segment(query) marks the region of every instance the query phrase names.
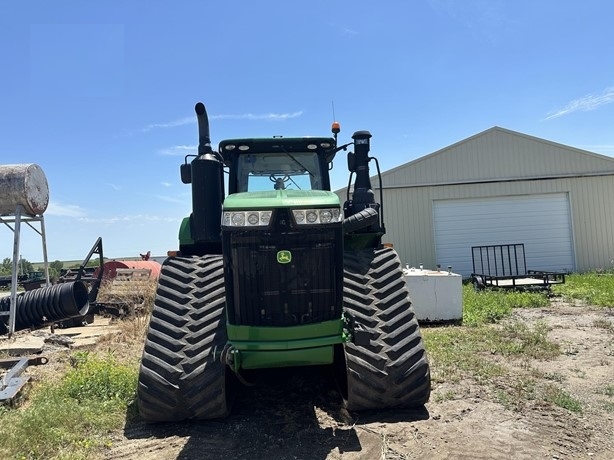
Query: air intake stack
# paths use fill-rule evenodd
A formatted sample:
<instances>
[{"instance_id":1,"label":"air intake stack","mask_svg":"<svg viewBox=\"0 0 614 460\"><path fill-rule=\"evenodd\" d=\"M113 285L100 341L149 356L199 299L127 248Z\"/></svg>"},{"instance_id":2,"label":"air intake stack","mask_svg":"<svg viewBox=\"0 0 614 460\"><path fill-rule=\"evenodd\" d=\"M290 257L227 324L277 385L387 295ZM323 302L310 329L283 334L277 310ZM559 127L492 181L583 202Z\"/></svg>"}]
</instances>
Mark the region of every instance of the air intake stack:
<instances>
[{"instance_id":1,"label":"air intake stack","mask_svg":"<svg viewBox=\"0 0 614 460\"><path fill-rule=\"evenodd\" d=\"M352 198L347 200L344 205L344 215L346 219L359 213L363 215L365 225L368 221L370 224L357 231L361 233L384 233L383 226L379 217L381 204L376 201L372 187L370 178L369 161L372 159L369 157L371 132L367 131L358 131L353 134L352 138L354 141L354 153L348 153L348 168L351 173L355 174L354 189L353 187Z\"/></svg>"}]
</instances>

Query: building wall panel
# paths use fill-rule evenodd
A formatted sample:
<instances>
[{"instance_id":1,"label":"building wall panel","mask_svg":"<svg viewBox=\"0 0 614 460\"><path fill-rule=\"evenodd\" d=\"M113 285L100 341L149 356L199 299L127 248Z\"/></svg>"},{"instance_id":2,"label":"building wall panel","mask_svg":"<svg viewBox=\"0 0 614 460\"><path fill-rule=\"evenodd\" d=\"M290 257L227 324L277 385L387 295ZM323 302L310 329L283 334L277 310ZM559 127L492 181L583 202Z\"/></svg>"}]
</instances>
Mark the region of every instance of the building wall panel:
<instances>
[{"instance_id":1,"label":"building wall panel","mask_svg":"<svg viewBox=\"0 0 614 460\"><path fill-rule=\"evenodd\" d=\"M385 190L384 200L387 234L384 239L393 243L397 249L403 262L412 266L417 266L421 263L433 268L437 263L435 253L433 215L433 200L479 198L501 196L528 195L550 193L568 193L572 225L573 244L577 271L585 271L593 269L614 268L614 180L614 176L599 177L554 179L516 182L423 187L393 188Z\"/></svg>"}]
</instances>

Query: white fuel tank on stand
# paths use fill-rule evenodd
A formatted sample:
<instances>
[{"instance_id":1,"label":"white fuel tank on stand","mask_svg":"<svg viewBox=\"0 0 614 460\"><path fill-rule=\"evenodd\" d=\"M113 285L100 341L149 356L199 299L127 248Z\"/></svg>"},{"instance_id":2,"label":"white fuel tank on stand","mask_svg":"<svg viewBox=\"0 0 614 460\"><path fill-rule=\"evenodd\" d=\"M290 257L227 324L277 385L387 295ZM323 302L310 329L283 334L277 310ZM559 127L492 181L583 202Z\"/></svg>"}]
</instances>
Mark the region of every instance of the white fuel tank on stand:
<instances>
[{"instance_id":1,"label":"white fuel tank on stand","mask_svg":"<svg viewBox=\"0 0 614 460\"><path fill-rule=\"evenodd\" d=\"M462 301L462 276L447 270L430 270L422 268L407 268L403 270L409 293L418 321L427 322L438 322L443 321L458 322L462 321L463 314Z\"/></svg>"},{"instance_id":2,"label":"white fuel tank on stand","mask_svg":"<svg viewBox=\"0 0 614 460\"><path fill-rule=\"evenodd\" d=\"M17 206L21 205L23 209L22 213L29 216L42 215L47 208L49 201L49 191L47 179L41 167L35 164L8 164L6 165L0 165L0 216L9 215L15 215Z\"/></svg>"}]
</instances>

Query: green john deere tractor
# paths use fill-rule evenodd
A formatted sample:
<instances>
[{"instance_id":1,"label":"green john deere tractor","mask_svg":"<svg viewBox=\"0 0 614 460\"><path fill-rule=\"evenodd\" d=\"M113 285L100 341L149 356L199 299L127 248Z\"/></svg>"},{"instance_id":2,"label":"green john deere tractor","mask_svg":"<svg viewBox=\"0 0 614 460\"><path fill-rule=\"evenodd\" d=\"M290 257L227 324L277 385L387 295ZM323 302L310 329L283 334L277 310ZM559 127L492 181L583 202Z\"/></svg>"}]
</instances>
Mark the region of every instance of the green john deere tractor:
<instances>
[{"instance_id":1,"label":"green john deere tractor","mask_svg":"<svg viewBox=\"0 0 614 460\"><path fill-rule=\"evenodd\" d=\"M188 155L181 167L181 181L192 185L192 213L180 224L179 250L164 261L141 363L138 385L138 405L142 418L148 422L213 419L229 415L234 387L257 369L328 364L334 370L343 402L349 411L423 406L430 396L430 371L421 334L408 294L399 257L394 249L381 244L384 233L383 209L371 189L369 169L370 132L357 131L349 144L337 145L338 123L333 124L333 137L231 139L222 141L217 152L211 149L207 113L201 102L195 108L199 124L198 155ZM329 170L336 153L352 146L354 151L348 153L349 182L347 199L342 208L338 196L330 190ZM228 173L227 197L223 174Z\"/></svg>"}]
</instances>

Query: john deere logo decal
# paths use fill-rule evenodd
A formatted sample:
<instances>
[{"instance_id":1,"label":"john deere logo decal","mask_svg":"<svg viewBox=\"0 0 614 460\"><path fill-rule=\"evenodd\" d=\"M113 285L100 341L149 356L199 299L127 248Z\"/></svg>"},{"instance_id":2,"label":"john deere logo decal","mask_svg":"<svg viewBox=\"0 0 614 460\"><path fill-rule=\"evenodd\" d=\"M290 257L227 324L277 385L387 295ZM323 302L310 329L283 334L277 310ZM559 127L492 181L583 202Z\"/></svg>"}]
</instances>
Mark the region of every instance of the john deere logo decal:
<instances>
[{"instance_id":1,"label":"john deere logo decal","mask_svg":"<svg viewBox=\"0 0 614 460\"><path fill-rule=\"evenodd\" d=\"M285 264L290 263L292 259L292 255L290 251L286 250L282 250L277 252L277 262L281 264Z\"/></svg>"}]
</instances>

